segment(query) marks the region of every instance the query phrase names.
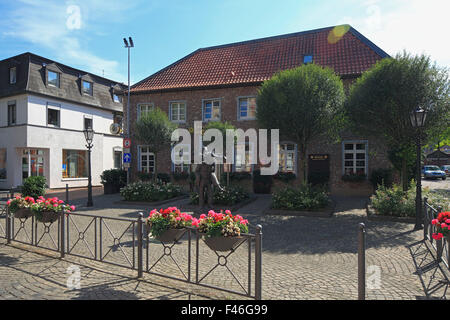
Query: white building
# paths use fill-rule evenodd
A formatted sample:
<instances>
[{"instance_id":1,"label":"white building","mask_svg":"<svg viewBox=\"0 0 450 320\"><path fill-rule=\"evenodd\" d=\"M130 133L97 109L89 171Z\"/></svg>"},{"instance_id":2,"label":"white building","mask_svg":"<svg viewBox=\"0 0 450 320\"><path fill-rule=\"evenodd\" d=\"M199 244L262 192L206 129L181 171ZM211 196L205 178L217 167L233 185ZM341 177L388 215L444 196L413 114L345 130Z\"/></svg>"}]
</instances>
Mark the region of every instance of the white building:
<instances>
[{"instance_id":1,"label":"white building","mask_svg":"<svg viewBox=\"0 0 450 320\"><path fill-rule=\"evenodd\" d=\"M95 133L92 151L92 185L100 185L100 175L103 170L120 167L122 162L122 139L120 132L123 110L120 93L125 88L122 84L78 70L30 53L26 53L0 62L0 189L6 189L21 185L24 178L31 176L45 176L50 188L72 187L87 186L88 161L86 143L83 132L84 128L91 127Z\"/></svg>"}]
</instances>

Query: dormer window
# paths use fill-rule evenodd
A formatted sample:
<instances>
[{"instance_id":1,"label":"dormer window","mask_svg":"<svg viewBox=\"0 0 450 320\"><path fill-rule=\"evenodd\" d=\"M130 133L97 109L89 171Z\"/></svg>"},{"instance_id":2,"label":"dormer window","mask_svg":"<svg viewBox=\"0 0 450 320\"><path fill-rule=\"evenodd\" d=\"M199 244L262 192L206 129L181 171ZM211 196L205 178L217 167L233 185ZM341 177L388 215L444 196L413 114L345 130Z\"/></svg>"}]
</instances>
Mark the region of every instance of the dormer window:
<instances>
[{"instance_id":1,"label":"dormer window","mask_svg":"<svg viewBox=\"0 0 450 320\"><path fill-rule=\"evenodd\" d=\"M82 90L83 94L91 95L92 97L93 93L93 83L88 81L83 80L82 83Z\"/></svg>"},{"instance_id":2,"label":"dormer window","mask_svg":"<svg viewBox=\"0 0 450 320\"><path fill-rule=\"evenodd\" d=\"M311 55L305 55L303 61L304 64L308 64L313 62L313 56Z\"/></svg>"},{"instance_id":3,"label":"dormer window","mask_svg":"<svg viewBox=\"0 0 450 320\"><path fill-rule=\"evenodd\" d=\"M15 67L11 67L9 70L9 82L10 84L14 84L16 83L17 75L17 68Z\"/></svg>"},{"instance_id":4,"label":"dormer window","mask_svg":"<svg viewBox=\"0 0 450 320\"><path fill-rule=\"evenodd\" d=\"M113 101L117 103L121 103L121 97L116 94L113 94Z\"/></svg>"},{"instance_id":5,"label":"dormer window","mask_svg":"<svg viewBox=\"0 0 450 320\"><path fill-rule=\"evenodd\" d=\"M52 71L48 70L47 77L47 82L49 86L58 87L59 89L60 85L60 74L57 72Z\"/></svg>"}]
</instances>

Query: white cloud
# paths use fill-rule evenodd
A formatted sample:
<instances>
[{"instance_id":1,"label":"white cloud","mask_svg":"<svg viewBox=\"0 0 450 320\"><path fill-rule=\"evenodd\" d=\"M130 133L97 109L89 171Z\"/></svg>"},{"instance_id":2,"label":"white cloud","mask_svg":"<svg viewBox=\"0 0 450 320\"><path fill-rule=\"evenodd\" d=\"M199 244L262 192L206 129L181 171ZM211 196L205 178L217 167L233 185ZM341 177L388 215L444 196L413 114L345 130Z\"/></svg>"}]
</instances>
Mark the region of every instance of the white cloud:
<instances>
[{"instance_id":1,"label":"white cloud","mask_svg":"<svg viewBox=\"0 0 450 320\"><path fill-rule=\"evenodd\" d=\"M379 1L371 1L364 4L366 16L360 17L345 17L349 20L345 23L349 23L368 38L391 55L393 55L404 50L414 54L427 54L439 65L445 67L450 67L450 42L448 41L450 29L449 19L450 5L450 1L446 0L431 0L427 1L419 0L396 0L388 3ZM339 22L345 22L343 18Z\"/></svg>"}]
</instances>

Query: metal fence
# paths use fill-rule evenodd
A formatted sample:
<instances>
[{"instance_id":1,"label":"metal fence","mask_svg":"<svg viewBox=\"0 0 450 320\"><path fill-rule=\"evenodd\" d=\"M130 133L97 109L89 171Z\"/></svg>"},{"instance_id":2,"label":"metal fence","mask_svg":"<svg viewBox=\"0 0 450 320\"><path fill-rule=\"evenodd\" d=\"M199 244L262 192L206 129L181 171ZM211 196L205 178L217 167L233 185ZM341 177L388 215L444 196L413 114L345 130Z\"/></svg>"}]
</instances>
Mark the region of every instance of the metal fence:
<instances>
[{"instance_id":1,"label":"metal fence","mask_svg":"<svg viewBox=\"0 0 450 320\"><path fill-rule=\"evenodd\" d=\"M236 248L226 252L216 252L205 245L200 234L193 228L187 228L182 236L173 243L163 243L149 237L142 213L136 219L109 217L78 213L73 212L69 214L61 212L57 221L50 223L38 222L34 216L26 219L17 219L9 211L5 204L0 211L3 222L0 227L0 237L6 238L8 243L13 241L58 252L63 258L66 254L136 270L139 278L145 272L150 274L256 299L262 299L262 226L250 227L255 229L254 233L242 234L242 240Z\"/></svg>"},{"instance_id":2,"label":"metal fence","mask_svg":"<svg viewBox=\"0 0 450 320\"><path fill-rule=\"evenodd\" d=\"M445 237L443 239L437 240L433 239L432 234L437 232L436 226L432 224L432 220L437 218L438 214L442 211L442 207L438 207L434 208L428 203L427 198L424 198L424 240L428 242L432 247L435 251L436 255L436 261L442 261L449 269L450 267L449 239Z\"/></svg>"}]
</instances>

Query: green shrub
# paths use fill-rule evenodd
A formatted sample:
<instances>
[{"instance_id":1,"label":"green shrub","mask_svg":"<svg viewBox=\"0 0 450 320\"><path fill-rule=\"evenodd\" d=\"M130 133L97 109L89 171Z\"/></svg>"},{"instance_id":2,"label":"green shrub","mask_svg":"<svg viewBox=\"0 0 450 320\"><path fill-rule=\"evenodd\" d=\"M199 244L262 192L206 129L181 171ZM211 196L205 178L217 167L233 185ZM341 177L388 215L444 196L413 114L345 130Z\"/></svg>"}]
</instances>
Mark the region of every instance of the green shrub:
<instances>
[{"instance_id":1,"label":"green shrub","mask_svg":"<svg viewBox=\"0 0 450 320\"><path fill-rule=\"evenodd\" d=\"M160 201L173 198L183 194L180 186L170 183L165 183L157 182L159 183L149 182L136 182L128 185L121 189L120 192L121 196L127 201L146 201L151 202Z\"/></svg>"},{"instance_id":2,"label":"green shrub","mask_svg":"<svg viewBox=\"0 0 450 320\"><path fill-rule=\"evenodd\" d=\"M225 186L222 191L216 188L213 194L213 204L218 205L233 205L242 201L249 198L249 193L239 186ZM190 194L190 204L199 204L199 197L198 193L194 192Z\"/></svg>"},{"instance_id":3,"label":"green shrub","mask_svg":"<svg viewBox=\"0 0 450 320\"><path fill-rule=\"evenodd\" d=\"M314 187L309 184L295 188L291 187L287 187L273 194L272 199L272 208L276 209L297 210L315 210L320 209L326 207L329 203L329 198L328 194L324 188L318 187Z\"/></svg>"},{"instance_id":4,"label":"green shrub","mask_svg":"<svg viewBox=\"0 0 450 320\"><path fill-rule=\"evenodd\" d=\"M149 181L153 181L153 173L141 172L139 172L138 171L137 176L139 180L144 182ZM160 180L160 182L169 183L170 181L170 175L166 173L157 173L157 180Z\"/></svg>"},{"instance_id":5,"label":"green shrub","mask_svg":"<svg viewBox=\"0 0 450 320\"><path fill-rule=\"evenodd\" d=\"M382 215L402 217L415 217L416 214L415 209L416 183L412 182L408 191L404 192L400 185L394 184L390 188L383 185L380 185L378 189L370 199L371 203L377 214ZM446 210L450 208L449 203L449 199L438 193L432 191L428 188L423 188L422 192L422 196L428 198L428 202L434 207L441 206Z\"/></svg>"},{"instance_id":6,"label":"green shrub","mask_svg":"<svg viewBox=\"0 0 450 320\"><path fill-rule=\"evenodd\" d=\"M372 171L372 172L369 179L372 184L374 188L378 188L379 185L383 185L387 187L392 187L393 181L393 170L389 168L380 168Z\"/></svg>"},{"instance_id":7,"label":"green shrub","mask_svg":"<svg viewBox=\"0 0 450 320\"><path fill-rule=\"evenodd\" d=\"M174 172L173 171L172 176L175 181L185 180L189 179L190 175L189 173L185 172Z\"/></svg>"},{"instance_id":8,"label":"green shrub","mask_svg":"<svg viewBox=\"0 0 450 320\"><path fill-rule=\"evenodd\" d=\"M109 170L104 170L101 175L101 182L103 185L108 184L113 184L119 186L119 188L123 187L126 185L127 177L127 173L125 170L119 169L111 169Z\"/></svg>"},{"instance_id":9,"label":"green shrub","mask_svg":"<svg viewBox=\"0 0 450 320\"><path fill-rule=\"evenodd\" d=\"M288 183L291 181L296 179L296 175L294 173L290 172L279 172L272 177L275 179L280 180L286 183Z\"/></svg>"},{"instance_id":10,"label":"green shrub","mask_svg":"<svg viewBox=\"0 0 450 320\"><path fill-rule=\"evenodd\" d=\"M46 181L45 177L41 176L32 176L25 179L23 184L20 188L23 197L29 196L34 198L35 199L36 199L40 196L44 196L46 192Z\"/></svg>"}]
</instances>

